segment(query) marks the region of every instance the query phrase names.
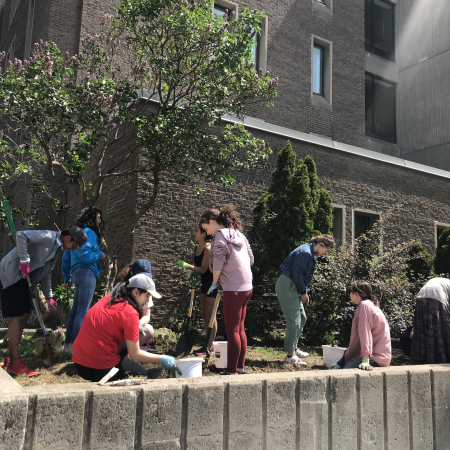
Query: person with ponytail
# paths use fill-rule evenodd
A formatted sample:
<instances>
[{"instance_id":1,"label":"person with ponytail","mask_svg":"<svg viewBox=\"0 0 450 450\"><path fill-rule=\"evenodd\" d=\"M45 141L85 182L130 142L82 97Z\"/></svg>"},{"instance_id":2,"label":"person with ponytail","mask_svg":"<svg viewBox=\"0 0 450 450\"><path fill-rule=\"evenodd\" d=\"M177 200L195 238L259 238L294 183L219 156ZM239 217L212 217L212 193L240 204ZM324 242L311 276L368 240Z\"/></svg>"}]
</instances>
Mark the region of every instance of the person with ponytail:
<instances>
[{"instance_id":1,"label":"person with ponytail","mask_svg":"<svg viewBox=\"0 0 450 450\"><path fill-rule=\"evenodd\" d=\"M245 374L244 366L247 347L247 339L244 328L247 304L252 294L252 277L251 266L254 261L253 254L246 238L242 232L242 227L239 215L233 205L225 205L220 211L213 209L205 211L201 217L200 224L207 234L213 236L210 253L209 267L213 275L212 283L206 294L209 295L221 285L223 289L223 312L226 332L228 340L228 361L227 370L223 371L220 375L228 375Z\"/></svg>"},{"instance_id":2,"label":"person with ponytail","mask_svg":"<svg viewBox=\"0 0 450 450\"><path fill-rule=\"evenodd\" d=\"M81 377L92 382L100 381L114 366L120 370L110 381L114 381L130 376L148 376L147 370L140 363L159 363L167 370L175 370L175 359L170 356L153 355L141 350L139 343L139 321L142 316L142 307L149 302L150 297L161 298L152 279L144 274L139 274L120 284L114 295L107 295L97 302L88 312L81 326L78 336L73 345L73 354L72 358ZM128 353L130 358L125 357Z\"/></svg>"},{"instance_id":3,"label":"person with ponytail","mask_svg":"<svg viewBox=\"0 0 450 450\"><path fill-rule=\"evenodd\" d=\"M100 266L99 261L106 258L106 254L100 251L99 244L102 238L102 231L104 227L104 222L102 218L101 211L93 207L83 208L76 225L83 229L87 237L87 241L81 249L81 253L76 251L66 251L63 256L62 263L62 270L64 277L64 287L69 287L73 281L74 287L74 295L72 307L67 321L65 341L63 352L69 356L72 354L72 345L77 336L84 318L90 306L96 287L96 282L100 275Z\"/></svg>"},{"instance_id":4,"label":"person with ponytail","mask_svg":"<svg viewBox=\"0 0 450 450\"><path fill-rule=\"evenodd\" d=\"M134 275L143 274L152 279L151 264L147 259L136 259L133 263L129 264L118 273L117 278L120 281L114 287L111 294L114 296L122 287L122 284L128 282ZM153 338L154 332L152 325L150 325L150 311L154 304L151 297L150 297L148 302L142 307L142 316L140 320L139 331L139 338L140 345L145 350L149 341Z\"/></svg>"},{"instance_id":5,"label":"person with ponytail","mask_svg":"<svg viewBox=\"0 0 450 450\"><path fill-rule=\"evenodd\" d=\"M372 370L372 367L385 367L389 365L391 361L391 342L389 325L387 320L380 308L379 302L373 294L369 282L358 280L352 283L350 287L350 298L352 302L357 305L355 315L352 324L350 343L342 359L330 368L335 369L347 369L358 368L362 370Z\"/></svg>"},{"instance_id":6,"label":"person with ponytail","mask_svg":"<svg viewBox=\"0 0 450 450\"><path fill-rule=\"evenodd\" d=\"M309 297L307 291L315 269L316 261L316 257L325 255L329 253L334 249L335 245L334 239L328 235L321 235L312 238L309 243L303 244L292 251L280 266L282 274L278 279L275 287L277 297L286 320L286 330L284 344L284 350L287 354L285 362L294 365L306 365L306 363L300 359L309 356L308 352L304 352L297 348L298 341L306 322L306 316L304 306L309 304Z\"/></svg>"}]
</instances>

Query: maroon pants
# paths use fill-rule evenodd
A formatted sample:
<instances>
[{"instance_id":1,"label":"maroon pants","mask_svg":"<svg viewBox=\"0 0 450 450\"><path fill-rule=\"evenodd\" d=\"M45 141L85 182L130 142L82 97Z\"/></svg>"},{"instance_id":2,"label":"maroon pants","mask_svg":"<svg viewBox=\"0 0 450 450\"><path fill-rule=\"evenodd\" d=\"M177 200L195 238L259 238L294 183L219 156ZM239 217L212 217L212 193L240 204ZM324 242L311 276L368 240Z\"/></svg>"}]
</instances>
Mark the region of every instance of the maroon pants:
<instances>
[{"instance_id":1,"label":"maroon pants","mask_svg":"<svg viewBox=\"0 0 450 450\"><path fill-rule=\"evenodd\" d=\"M227 371L230 373L236 373L238 367L243 369L244 365L247 347L247 338L244 329L244 324L247 304L252 294L252 290L240 292L224 291L223 300L223 311L225 326L228 342L228 358Z\"/></svg>"}]
</instances>

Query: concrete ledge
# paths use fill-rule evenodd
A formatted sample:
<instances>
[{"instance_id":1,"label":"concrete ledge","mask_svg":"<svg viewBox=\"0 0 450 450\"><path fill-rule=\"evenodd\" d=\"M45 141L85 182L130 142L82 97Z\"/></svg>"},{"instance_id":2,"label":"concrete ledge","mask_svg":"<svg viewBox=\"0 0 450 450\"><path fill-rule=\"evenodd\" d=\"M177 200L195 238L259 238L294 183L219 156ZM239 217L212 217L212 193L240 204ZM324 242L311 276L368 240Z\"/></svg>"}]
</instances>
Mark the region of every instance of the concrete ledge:
<instances>
[{"instance_id":1,"label":"concrete ledge","mask_svg":"<svg viewBox=\"0 0 450 450\"><path fill-rule=\"evenodd\" d=\"M151 380L145 385L133 387L101 387L92 383L30 387L12 389L0 382L0 449L54 450L123 449L156 450L201 450L205 449L232 450L239 448L263 450L384 449L448 449L450 440L450 365L379 368L369 373L357 370L313 372L296 372L211 378Z\"/></svg>"}]
</instances>

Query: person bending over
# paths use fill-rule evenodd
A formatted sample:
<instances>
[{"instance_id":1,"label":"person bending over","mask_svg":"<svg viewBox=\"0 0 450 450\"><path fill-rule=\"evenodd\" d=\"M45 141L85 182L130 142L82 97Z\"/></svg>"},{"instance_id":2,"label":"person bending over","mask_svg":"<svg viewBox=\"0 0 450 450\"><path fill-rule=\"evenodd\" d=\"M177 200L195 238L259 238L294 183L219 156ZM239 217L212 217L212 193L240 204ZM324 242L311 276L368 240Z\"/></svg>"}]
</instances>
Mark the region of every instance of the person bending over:
<instances>
[{"instance_id":1,"label":"person bending over","mask_svg":"<svg viewBox=\"0 0 450 450\"><path fill-rule=\"evenodd\" d=\"M298 341L305 325L307 319L304 306L309 304L308 287L313 275L316 264L316 256L322 256L328 254L334 249L335 245L334 239L328 235L321 235L312 238L310 242L302 245L293 250L284 261L280 267L282 274L278 279L275 287L277 297L286 320L286 330L284 342L284 351L288 353L284 362L295 365L307 365L300 358L309 356L309 354L297 348Z\"/></svg>"},{"instance_id":2,"label":"person bending over","mask_svg":"<svg viewBox=\"0 0 450 450\"><path fill-rule=\"evenodd\" d=\"M26 366L19 354L19 347L23 330L31 312L31 295L26 277L30 277L32 289L40 283L47 302L54 308L58 304L52 299L51 274L63 250L77 250L81 253L81 248L87 241L85 232L79 227L75 225L62 232L46 230L38 230L18 231L16 235L18 245L4 257L0 264L0 278L2 285L1 297L2 313L4 318L9 318L8 332L9 354L4 363L4 368L13 376L26 374L29 378L40 374Z\"/></svg>"},{"instance_id":3,"label":"person bending over","mask_svg":"<svg viewBox=\"0 0 450 450\"><path fill-rule=\"evenodd\" d=\"M72 358L81 377L87 380L95 382L100 381L114 366L120 370L110 381L114 381L132 376L148 376L147 370L140 363L159 363L168 370L175 370L175 359L170 356L153 355L141 350L139 343L139 321L142 316L142 307L148 302L150 297L161 298L152 279L143 274L133 276L128 282L121 284L114 294L105 296L89 310L83 322L78 336L73 345L73 354ZM128 353L130 358L125 357Z\"/></svg>"}]
</instances>

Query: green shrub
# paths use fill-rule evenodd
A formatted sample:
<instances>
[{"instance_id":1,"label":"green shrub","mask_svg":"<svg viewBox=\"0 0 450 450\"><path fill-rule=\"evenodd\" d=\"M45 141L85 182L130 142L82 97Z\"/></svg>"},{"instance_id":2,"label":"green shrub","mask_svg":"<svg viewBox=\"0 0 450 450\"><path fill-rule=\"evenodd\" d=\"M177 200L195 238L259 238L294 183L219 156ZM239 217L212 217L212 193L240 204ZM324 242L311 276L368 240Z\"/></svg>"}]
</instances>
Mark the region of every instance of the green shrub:
<instances>
[{"instance_id":1,"label":"green shrub","mask_svg":"<svg viewBox=\"0 0 450 450\"><path fill-rule=\"evenodd\" d=\"M296 161L296 155L289 141L278 155L276 169L273 173L270 187L257 201L253 210L253 220L252 227L248 236L255 256L255 263L253 267L254 287L252 298L248 305L246 327L250 338L257 338L267 341L272 339L277 329L284 327L284 318L275 293L275 283L280 274L279 266L292 250L310 240L312 236L323 233L331 234L333 220L333 210L330 194L324 189L319 187L320 180L317 175L315 161L309 156L302 160Z\"/></svg>"},{"instance_id":2,"label":"green shrub","mask_svg":"<svg viewBox=\"0 0 450 450\"><path fill-rule=\"evenodd\" d=\"M411 280L415 279L419 279L423 280L430 276L430 275L433 270L433 258L421 243L419 240L417 244L412 246L409 255L412 258L407 262L408 270L408 278Z\"/></svg>"},{"instance_id":3,"label":"green shrub","mask_svg":"<svg viewBox=\"0 0 450 450\"><path fill-rule=\"evenodd\" d=\"M334 339L338 340L340 345L347 346L350 338L351 326L356 307L350 302L348 288L353 280L362 279L370 283L388 320L392 337L399 337L402 331L411 324L414 313L416 296L423 284L423 280L408 277L409 269L408 264L412 258L409 254L419 245L419 241L413 240L403 243L381 243L382 230L394 214L393 210L384 215L370 230L355 241L354 246L344 245L326 260L319 261L309 291L311 302L307 310L308 320L303 332L303 337L306 342L314 345L329 344Z\"/></svg>"}]
</instances>

